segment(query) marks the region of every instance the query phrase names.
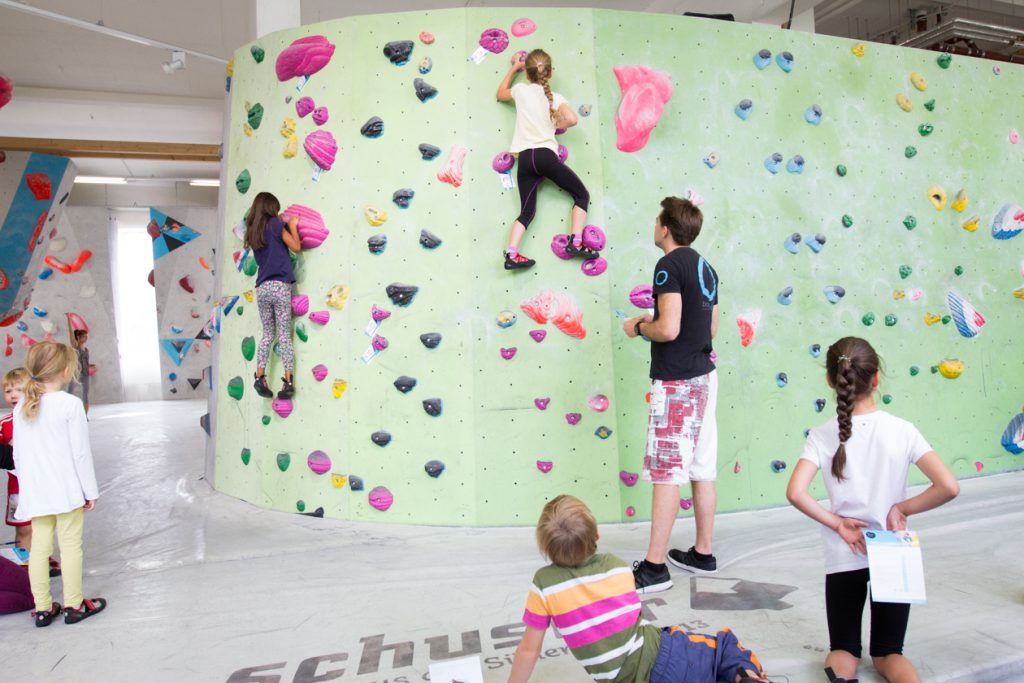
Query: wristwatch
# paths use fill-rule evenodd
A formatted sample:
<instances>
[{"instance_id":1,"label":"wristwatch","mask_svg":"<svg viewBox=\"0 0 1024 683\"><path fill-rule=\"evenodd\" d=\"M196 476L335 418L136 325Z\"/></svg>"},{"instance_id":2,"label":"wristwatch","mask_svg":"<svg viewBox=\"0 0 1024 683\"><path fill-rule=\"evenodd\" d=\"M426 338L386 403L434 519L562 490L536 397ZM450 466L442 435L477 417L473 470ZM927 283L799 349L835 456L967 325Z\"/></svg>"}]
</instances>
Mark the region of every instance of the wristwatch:
<instances>
[{"instance_id":1,"label":"wristwatch","mask_svg":"<svg viewBox=\"0 0 1024 683\"><path fill-rule=\"evenodd\" d=\"M634 329L636 336L641 337L642 335L640 328L641 322L643 321L637 321L634 326Z\"/></svg>"}]
</instances>

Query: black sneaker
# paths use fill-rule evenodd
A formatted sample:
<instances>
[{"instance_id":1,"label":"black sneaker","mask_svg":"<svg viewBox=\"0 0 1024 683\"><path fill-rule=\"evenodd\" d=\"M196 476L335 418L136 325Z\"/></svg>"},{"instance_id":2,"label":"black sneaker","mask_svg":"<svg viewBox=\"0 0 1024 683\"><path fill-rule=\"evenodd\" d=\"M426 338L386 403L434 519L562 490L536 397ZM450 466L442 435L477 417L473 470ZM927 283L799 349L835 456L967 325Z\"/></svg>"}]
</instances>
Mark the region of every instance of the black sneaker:
<instances>
[{"instance_id":1,"label":"black sneaker","mask_svg":"<svg viewBox=\"0 0 1024 683\"><path fill-rule=\"evenodd\" d=\"M265 398L272 398L275 396L269 387L266 380L266 376L261 376L255 378L254 387L257 393L257 394Z\"/></svg>"},{"instance_id":2,"label":"black sneaker","mask_svg":"<svg viewBox=\"0 0 1024 683\"><path fill-rule=\"evenodd\" d=\"M691 572L702 574L712 574L717 573L717 563L716 558L712 555L703 557L698 557L694 547L692 546L685 552L677 549L673 549L668 552L668 560L673 564L678 567Z\"/></svg>"},{"instance_id":3,"label":"black sneaker","mask_svg":"<svg viewBox=\"0 0 1024 683\"><path fill-rule=\"evenodd\" d=\"M282 377L282 387L278 393L276 398L283 400L291 399L294 395L295 391L293 383Z\"/></svg>"},{"instance_id":4,"label":"black sneaker","mask_svg":"<svg viewBox=\"0 0 1024 683\"><path fill-rule=\"evenodd\" d=\"M633 565L633 572L636 590L640 594L659 592L668 590L672 588L673 584L669 573L667 567L663 566L660 570L651 566L646 560L641 561L635 561Z\"/></svg>"},{"instance_id":5,"label":"black sneaker","mask_svg":"<svg viewBox=\"0 0 1024 683\"><path fill-rule=\"evenodd\" d=\"M599 252L592 249L581 243L578 247L574 245L573 236L570 234L564 250L569 256L580 256L586 260L592 260L599 257Z\"/></svg>"},{"instance_id":6,"label":"black sneaker","mask_svg":"<svg viewBox=\"0 0 1024 683\"><path fill-rule=\"evenodd\" d=\"M33 612L32 614L35 620L35 627L45 627L50 625L54 619L61 614L61 604L52 601L50 610L43 612Z\"/></svg>"},{"instance_id":7,"label":"black sneaker","mask_svg":"<svg viewBox=\"0 0 1024 683\"><path fill-rule=\"evenodd\" d=\"M526 269L535 265L535 261L517 253L513 258L508 252L505 252L504 257L505 257L504 266L505 270Z\"/></svg>"}]
</instances>

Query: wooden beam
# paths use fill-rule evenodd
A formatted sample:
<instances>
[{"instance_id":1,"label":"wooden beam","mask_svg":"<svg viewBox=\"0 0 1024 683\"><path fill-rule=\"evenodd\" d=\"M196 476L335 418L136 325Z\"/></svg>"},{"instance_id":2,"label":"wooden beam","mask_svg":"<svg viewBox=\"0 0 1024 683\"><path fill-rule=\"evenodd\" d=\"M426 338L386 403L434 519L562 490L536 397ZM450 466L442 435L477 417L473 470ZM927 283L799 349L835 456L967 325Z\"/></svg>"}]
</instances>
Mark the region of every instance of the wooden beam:
<instances>
[{"instance_id":1,"label":"wooden beam","mask_svg":"<svg viewBox=\"0 0 1024 683\"><path fill-rule=\"evenodd\" d=\"M139 159L216 162L220 161L219 145L212 144L148 142L97 140L57 139L13 137L0 137L0 149L11 151L29 151L69 157Z\"/></svg>"}]
</instances>

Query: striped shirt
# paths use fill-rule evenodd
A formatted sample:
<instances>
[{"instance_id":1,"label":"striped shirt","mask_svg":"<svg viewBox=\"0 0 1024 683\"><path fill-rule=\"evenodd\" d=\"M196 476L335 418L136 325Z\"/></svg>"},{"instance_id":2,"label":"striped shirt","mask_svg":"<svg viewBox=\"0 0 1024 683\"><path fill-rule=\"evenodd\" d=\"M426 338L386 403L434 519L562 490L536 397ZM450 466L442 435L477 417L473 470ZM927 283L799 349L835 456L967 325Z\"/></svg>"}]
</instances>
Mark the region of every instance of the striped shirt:
<instances>
[{"instance_id":1,"label":"striped shirt","mask_svg":"<svg viewBox=\"0 0 1024 683\"><path fill-rule=\"evenodd\" d=\"M617 682L648 681L660 644L660 630L643 619L632 572L622 560L611 554L597 554L579 567L546 566L536 572L522 621L529 627L544 631L553 621L557 634L563 638L575 657L595 680Z\"/></svg>"}]
</instances>

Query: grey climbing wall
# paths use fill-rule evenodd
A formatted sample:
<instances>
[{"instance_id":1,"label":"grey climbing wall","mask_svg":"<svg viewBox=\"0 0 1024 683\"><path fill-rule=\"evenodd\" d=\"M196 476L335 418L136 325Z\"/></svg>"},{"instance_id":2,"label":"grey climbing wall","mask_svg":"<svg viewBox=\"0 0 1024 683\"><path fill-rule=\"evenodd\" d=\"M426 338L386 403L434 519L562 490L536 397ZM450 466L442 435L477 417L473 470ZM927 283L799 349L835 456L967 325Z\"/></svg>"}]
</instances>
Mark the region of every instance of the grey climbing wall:
<instances>
[{"instance_id":1,"label":"grey climbing wall","mask_svg":"<svg viewBox=\"0 0 1024 683\"><path fill-rule=\"evenodd\" d=\"M961 57L942 67L935 54L756 27L657 15L600 11L529 10L538 31L476 61L469 59L487 28L510 29L523 10L470 9L352 18L274 34L235 53L228 167L227 197L217 343L217 488L276 509L407 523L533 524L543 501L562 491L583 497L603 521L648 517L650 488L634 481L644 449L648 347L623 335L620 318L638 313L629 292L650 281L659 252L651 242L659 201L669 194L702 198L706 227L695 245L717 269L722 319L715 344L721 376L719 490L723 510L783 504L788 470L799 454L805 429L829 419L835 402L824 381L823 361L809 351L850 333L868 337L886 361L885 408L914 421L960 477L1019 468L1021 460L1000 445L1000 434L1018 411L1024 367L1014 345L1024 312L1019 242L1024 200L1013 178L1024 153L1011 129L1024 125L1024 69ZM513 51L548 49L556 66L553 88L589 114L560 139L592 196L589 220L607 233L607 272L592 277L551 253L551 236L567 229L569 200L546 185L522 250L539 262L531 271L508 273L499 257L519 202L490 164L510 141L514 111L493 97ZM262 400L250 387L260 330L252 296L255 268L233 231L258 191L272 191L303 220L299 229L310 248L298 256L294 329L299 390L292 402ZM384 45L412 40L408 64L392 64ZM646 144L638 105L661 115ZM434 249L420 245L423 229L442 240ZM421 142L440 148L436 159L421 158ZM371 116L383 120L383 134L373 135ZM280 377L280 360L273 356L269 376Z\"/></svg>"}]
</instances>

